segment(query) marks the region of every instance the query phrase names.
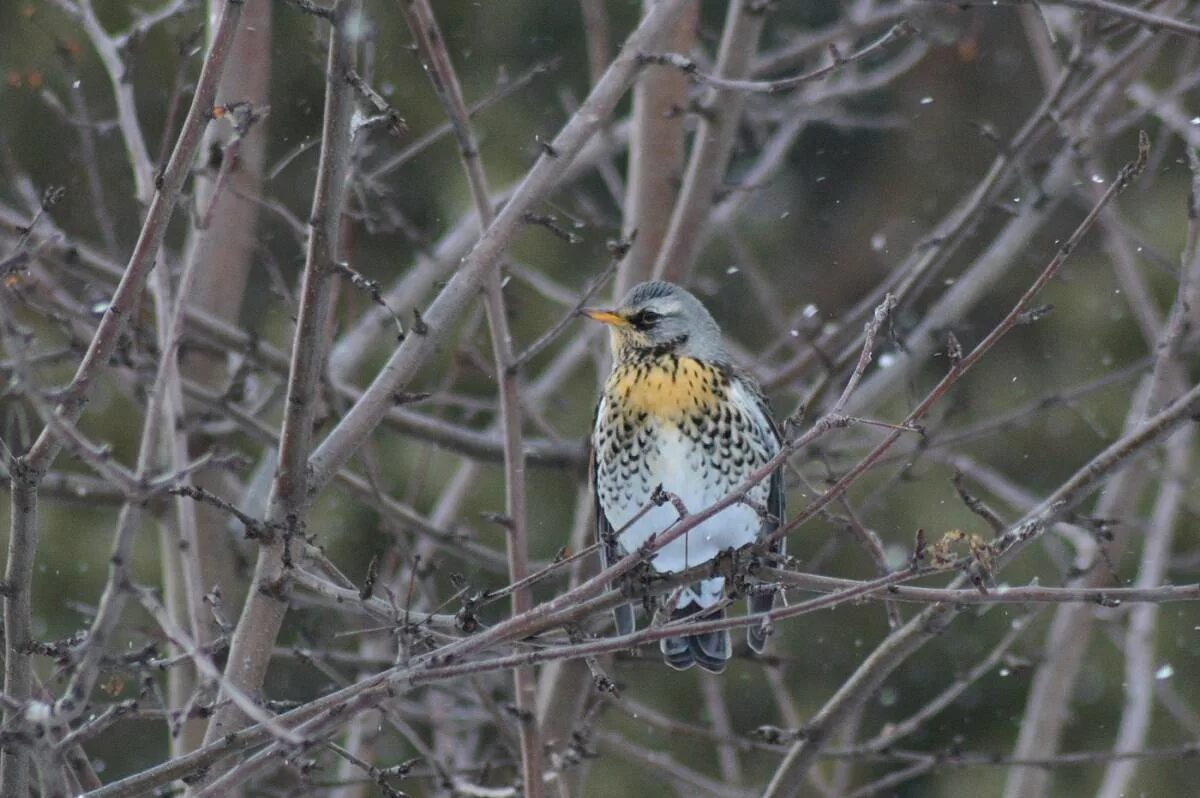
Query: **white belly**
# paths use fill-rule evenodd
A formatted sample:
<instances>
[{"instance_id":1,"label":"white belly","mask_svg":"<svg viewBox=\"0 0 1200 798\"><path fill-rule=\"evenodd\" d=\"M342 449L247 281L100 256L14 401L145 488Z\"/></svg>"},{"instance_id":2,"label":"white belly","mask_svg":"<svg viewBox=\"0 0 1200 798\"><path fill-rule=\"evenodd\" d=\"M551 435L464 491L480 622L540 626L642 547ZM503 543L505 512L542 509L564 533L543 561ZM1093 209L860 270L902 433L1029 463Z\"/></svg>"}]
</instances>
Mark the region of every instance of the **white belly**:
<instances>
[{"instance_id":1,"label":"white belly","mask_svg":"<svg viewBox=\"0 0 1200 798\"><path fill-rule=\"evenodd\" d=\"M689 515L706 509L742 486L750 475L778 451L778 444L765 418L736 381L730 391L741 410L733 419L709 423L701 429L686 419L675 423L663 421L601 433L597 426L596 448L597 485L600 508L626 554L637 549L652 536L667 532L680 516L673 502L654 507L652 497L657 486L681 500ZM677 572L707 563L724 550L740 548L757 540L764 521L755 507L767 507L770 479L761 481L747 492L752 504L736 502L659 549L649 562L660 574ZM698 595L689 588L680 599L680 607L692 601L708 607L722 595L723 579L704 580ZM607 408L603 400L597 418L604 418Z\"/></svg>"},{"instance_id":2,"label":"white belly","mask_svg":"<svg viewBox=\"0 0 1200 798\"><path fill-rule=\"evenodd\" d=\"M614 530L620 530L649 503L653 488L658 485L681 500L689 513L696 513L724 498L743 481L744 477L733 479L701 479L697 462L706 455L676 428L660 431L658 455L650 468L650 492L632 491L613 507L604 509ZM762 521L752 507L739 503L726 508L660 549L651 562L657 571L665 573L680 571L712 560L719 552L751 543L757 538ZM625 551L633 551L651 536L665 531L679 518L674 504L654 507L617 536ZM766 495L765 484L760 484L751 495L761 505L765 505Z\"/></svg>"}]
</instances>

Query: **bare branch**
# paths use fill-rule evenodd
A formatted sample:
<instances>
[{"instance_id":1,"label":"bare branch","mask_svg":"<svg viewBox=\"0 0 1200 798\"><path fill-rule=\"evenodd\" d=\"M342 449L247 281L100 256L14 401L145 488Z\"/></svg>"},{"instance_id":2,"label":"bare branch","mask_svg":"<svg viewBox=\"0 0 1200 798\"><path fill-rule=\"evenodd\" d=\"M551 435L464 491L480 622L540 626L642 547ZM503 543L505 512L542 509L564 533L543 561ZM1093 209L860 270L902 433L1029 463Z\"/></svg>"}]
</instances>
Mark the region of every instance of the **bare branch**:
<instances>
[{"instance_id":1,"label":"bare branch","mask_svg":"<svg viewBox=\"0 0 1200 798\"><path fill-rule=\"evenodd\" d=\"M699 230L708 216L727 167L742 113L743 97L740 93L716 90L702 102L706 110L698 126L677 202L672 213L671 221L654 265L653 277L679 282L689 273L698 251ZM752 4L738 0L729 4L716 63L716 73L725 78L738 79L747 74L765 22L765 9L754 8ZM648 47L637 51L639 60Z\"/></svg>"},{"instance_id":2,"label":"bare branch","mask_svg":"<svg viewBox=\"0 0 1200 798\"><path fill-rule=\"evenodd\" d=\"M543 154L455 273L452 280L423 314L429 330L424 334L410 334L395 351L368 390L316 450L311 460L311 486L314 490L326 483L377 425L390 406L392 395L405 389L421 365L448 334L453 323L481 285L487 273L495 267L520 226L523 214L550 191L590 136L610 114L637 71L636 50L660 30L672 24L684 6L684 0L663 0L646 16L591 94L551 143L556 155Z\"/></svg>"},{"instance_id":3,"label":"bare branch","mask_svg":"<svg viewBox=\"0 0 1200 798\"><path fill-rule=\"evenodd\" d=\"M70 423L78 419L116 345L118 339L138 301L147 274L153 266L205 126L242 9L241 1L231 0L224 5L190 107L171 158L156 184L136 246L86 353L63 397L59 411ZM5 694L17 700L29 699L31 671L27 646L30 626L27 599L14 598L29 595L37 536L31 506L28 512L14 513L14 529L10 535L6 583L10 592L4 599L4 616L8 654L5 659ZM27 500L35 500L37 480L48 471L63 446L48 426L21 460L24 471L30 477L32 489L23 494ZM26 791L27 775L25 757L6 751L0 761L0 792L18 794ZM73 712L81 711L84 694L72 699ZM135 162L140 163L143 153L135 153ZM139 196L149 198L150 190Z\"/></svg>"},{"instance_id":4,"label":"bare branch","mask_svg":"<svg viewBox=\"0 0 1200 798\"><path fill-rule=\"evenodd\" d=\"M894 41L913 34L913 28L904 21L893 26L887 33L860 49L848 55L842 55L834 45L829 46L831 63L825 66L800 75L766 81L733 79L704 73L694 60L678 53L647 53L640 56L647 64L658 64L677 68L696 81L725 91L776 94L791 91L805 83L823 78L842 67L867 57L885 48Z\"/></svg>"},{"instance_id":5,"label":"bare branch","mask_svg":"<svg viewBox=\"0 0 1200 798\"><path fill-rule=\"evenodd\" d=\"M1146 10L1117 3L1110 0L1037 0L1048 5L1062 5L1114 17L1135 23L1155 32L1160 30L1200 39L1200 27L1178 19L1154 13ZM1035 0L989 0L985 3L968 0L957 4L969 6L976 5L1027 5ZM944 2L947 0L924 0L928 2Z\"/></svg>"},{"instance_id":6,"label":"bare branch","mask_svg":"<svg viewBox=\"0 0 1200 798\"><path fill-rule=\"evenodd\" d=\"M313 199L299 315L293 344L278 462L272 483L267 525L285 524L285 534L275 536L259 550L252 587L231 642L225 677L228 684L250 693L261 687L287 604L276 591L287 565L293 538L301 538L314 485L310 483L308 465L317 406L317 394L328 350L328 320L332 312L331 282L338 259L344 197L351 153L350 123L353 110L353 91L349 78L354 68L357 39L354 30L361 7L359 0L338 0L329 38L322 145ZM236 704L226 704L216 711L204 738L210 742L242 727L244 721Z\"/></svg>"}]
</instances>

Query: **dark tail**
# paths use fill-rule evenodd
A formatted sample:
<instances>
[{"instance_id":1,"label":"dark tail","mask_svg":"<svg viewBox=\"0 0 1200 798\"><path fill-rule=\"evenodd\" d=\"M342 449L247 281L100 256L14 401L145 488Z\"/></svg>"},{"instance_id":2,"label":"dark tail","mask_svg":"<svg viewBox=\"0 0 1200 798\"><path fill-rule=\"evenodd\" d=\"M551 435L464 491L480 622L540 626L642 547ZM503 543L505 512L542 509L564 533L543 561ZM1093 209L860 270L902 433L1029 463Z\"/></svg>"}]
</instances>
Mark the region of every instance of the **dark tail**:
<instances>
[{"instance_id":1,"label":"dark tail","mask_svg":"<svg viewBox=\"0 0 1200 798\"><path fill-rule=\"evenodd\" d=\"M660 645L664 658L668 665L677 670L686 670L694 664L709 672L718 673L722 672L731 656L731 640L728 631L714 632L662 639ZM702 613L705 620L721 619L725 617L724 609L706 612L694 602L673 611L671 620L676 620Z\"/></svg>"},{"instance_id":2,"label":"dark tail","mask_svg":"<svg viewBox=\"0 0 1200 798\"><path fill-rule=\"evenodd\" d=\"M613 611L616 630L617 634L624 636L632 633L635 627L633 606L629 604L624 604L615 607Z\"/></svg>"}]
</instances>

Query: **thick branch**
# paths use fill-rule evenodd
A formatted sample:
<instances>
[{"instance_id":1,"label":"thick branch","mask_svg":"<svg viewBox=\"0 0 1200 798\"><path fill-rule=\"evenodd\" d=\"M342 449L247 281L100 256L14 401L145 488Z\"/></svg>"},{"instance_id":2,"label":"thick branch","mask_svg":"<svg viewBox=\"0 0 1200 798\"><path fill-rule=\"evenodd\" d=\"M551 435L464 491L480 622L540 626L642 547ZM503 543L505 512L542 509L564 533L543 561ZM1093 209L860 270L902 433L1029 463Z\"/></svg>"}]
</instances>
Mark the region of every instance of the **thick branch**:
<instances>
[{"instance_id":1,"label":"thick branch","mask_svg":"<svg viewBox=\"0 0 1200 798\"><path fill-rule=\"evenodd\" d=\"M322 145L312 207L299 315L295 331L279 453L268 512L268 525L282 525L286 530L260 547L252 585L232 640L225 676L229 683L250 694L260 690L286 609L286 600L277 593L294 538L302 535L311 497L308 467L319 388L328 349L328 323L332 308L331 278L339 250L339 237L351 149L350 123L353 110L353 91L348 78L354 68L360 0L340 0L334 8L327 63ZM239 729L246 723L240 709L227 703L212 717L205 738L208 743Z\"/></svg>"}]
</instances>

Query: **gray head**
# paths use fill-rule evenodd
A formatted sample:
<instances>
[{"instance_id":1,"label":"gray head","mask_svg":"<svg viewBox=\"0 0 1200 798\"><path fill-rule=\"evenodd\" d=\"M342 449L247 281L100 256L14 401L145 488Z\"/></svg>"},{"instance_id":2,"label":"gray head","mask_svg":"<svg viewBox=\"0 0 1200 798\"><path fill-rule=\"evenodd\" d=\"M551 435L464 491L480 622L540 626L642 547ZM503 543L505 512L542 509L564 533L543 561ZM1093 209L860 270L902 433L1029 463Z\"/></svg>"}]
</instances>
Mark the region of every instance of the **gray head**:
<instances>
[{"instance_id":1,"label":"gray head","mask_svg":"<svg viewBox=\"0 0 1200 798\"><path fill-rule=\"evenodd\" d=\"M583 315L611 326L614 357L617 361L649 351L669 352L707 362L728 363L731 359L723 347L720 328L702 303L690 292L674 284L662 281L641 283L632 288L617 308L610 310L586 309Z\"/></svg>"}]
</instances>

